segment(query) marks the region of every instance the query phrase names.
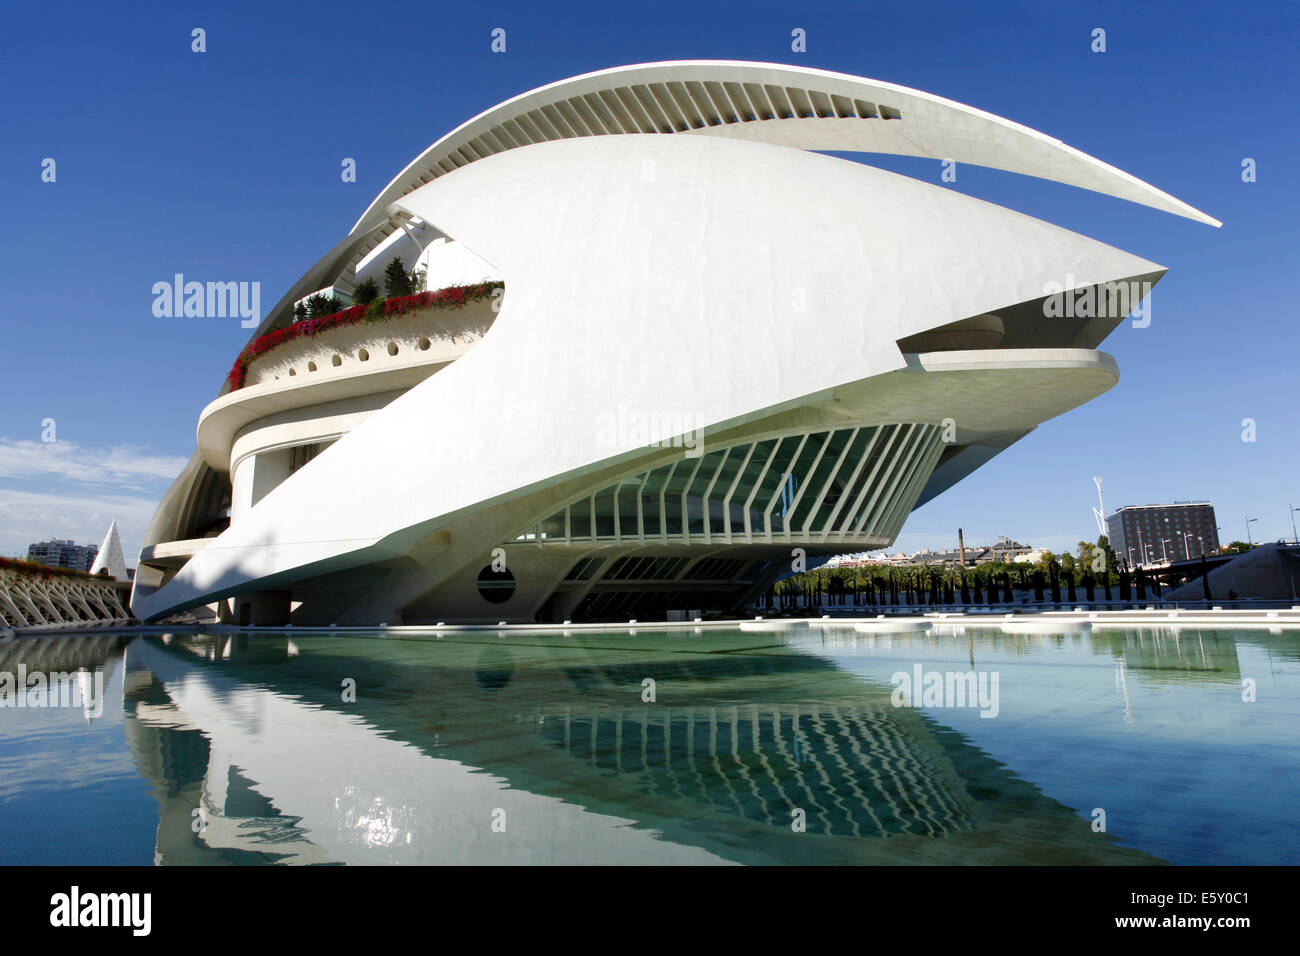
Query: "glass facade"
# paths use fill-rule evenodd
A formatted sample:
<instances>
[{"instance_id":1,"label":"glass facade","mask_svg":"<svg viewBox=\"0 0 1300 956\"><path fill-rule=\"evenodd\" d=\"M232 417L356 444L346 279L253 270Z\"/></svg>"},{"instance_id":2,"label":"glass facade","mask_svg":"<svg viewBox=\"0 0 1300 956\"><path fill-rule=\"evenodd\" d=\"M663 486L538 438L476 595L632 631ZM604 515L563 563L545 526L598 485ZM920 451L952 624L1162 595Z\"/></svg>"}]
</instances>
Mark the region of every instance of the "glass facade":
<instances>
[{"instance_id":1,"label":"glass facade","mask_svg":"<svg viewBox=\"0 0 1300 956\"><path fill-rule=\"evenodd\" d=\"M709 544L791 542L868 544L888 542L896 535L944 449L939 425L892 424L840 428L766 438L710 450L627 478L573 502L522 533L515 540L554 542L705 543Z\"/></svg>"}]
</instances>

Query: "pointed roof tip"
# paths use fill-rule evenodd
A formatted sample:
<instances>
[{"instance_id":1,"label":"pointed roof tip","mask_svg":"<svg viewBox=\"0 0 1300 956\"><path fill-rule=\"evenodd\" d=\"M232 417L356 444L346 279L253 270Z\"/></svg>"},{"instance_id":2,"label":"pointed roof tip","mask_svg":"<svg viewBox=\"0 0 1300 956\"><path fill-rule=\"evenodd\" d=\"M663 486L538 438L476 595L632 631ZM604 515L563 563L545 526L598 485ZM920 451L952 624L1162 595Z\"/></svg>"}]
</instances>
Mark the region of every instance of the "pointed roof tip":
<instances>
[{"instance_id":1,"label":"pointed roof tip","mask_svg":"<svg viewBox=\"0 0 1300 956\"><path fill-rule=\"evenodd\" d=\"M118 580L127 580L127 573L119 534L114 517L92 564L89 574L96 575L105 570L111 578Z\"/></svg>"}]
</instances>

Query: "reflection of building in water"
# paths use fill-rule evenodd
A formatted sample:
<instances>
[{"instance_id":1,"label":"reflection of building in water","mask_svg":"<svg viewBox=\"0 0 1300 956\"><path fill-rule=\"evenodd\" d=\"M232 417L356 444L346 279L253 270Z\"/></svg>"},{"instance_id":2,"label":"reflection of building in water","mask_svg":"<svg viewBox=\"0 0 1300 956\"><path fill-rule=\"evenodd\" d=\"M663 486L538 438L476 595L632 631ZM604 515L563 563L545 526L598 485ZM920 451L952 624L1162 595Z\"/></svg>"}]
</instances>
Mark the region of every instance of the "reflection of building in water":
<instances>
[{"instance_id":1,"label":"reflection of building in water","mask_svg":"<svg viewBox=\"0 0 1300 956\"><path fill-rule=\"evenodd\" d=\"M35 675L39 674L44 693L44 707L79 707L88 723L102 714L105 703L103 695L129 638L112 634L65 636L29 637L0 641L0 673L11 675L16 688L20 676L24 678L29 689L34 686ZM17 702L0 699L0 706L15 706Z\"/></svg>"},{"instance_id":2,"label":"reflection of building in water","mask_svg":"<svg viewBox=\"0 0 1300 956\"><path fill-rule=\"evenodd\" d=\"M907 737L894 712L849 704L776 707L748 704L727 707L643 708L633 715L619 710L548 715L542 736L599 772L628 775L648 794L702 802L718 813L788 828L793 807L805 808L808 830L829 835L886 836L898 833L921 833L931 836L975 828L972 817L977 805L939 749L929 752Z\"/></svg>"},{"instance_id":3,"label":"reflection of building in water","mask_svg":"<svg viewBox=\"0 0 1300 956\"><path fill-rule=\"evenodd\" d=\"M707 645L679 636L564 637L460 635L445 639L370 640L354 638L241 639L229 637L139 641L129 649L125 698L129 741L159 800L158 861L406 862L877 863L902 862L1153 862L1092 831L1086 821L922 713L889 706L889 689L860 682L825 661L777 645L755 648L753 635L710 636ZM339 690L345 678L356 681L356 704L343 704ZM642 680L654 677L658 702L642 703ZM806 814L806 833L791 828L797 809ZM504 833L490 827L497 810L506 822Z\"/></svg>"}]
</instances>

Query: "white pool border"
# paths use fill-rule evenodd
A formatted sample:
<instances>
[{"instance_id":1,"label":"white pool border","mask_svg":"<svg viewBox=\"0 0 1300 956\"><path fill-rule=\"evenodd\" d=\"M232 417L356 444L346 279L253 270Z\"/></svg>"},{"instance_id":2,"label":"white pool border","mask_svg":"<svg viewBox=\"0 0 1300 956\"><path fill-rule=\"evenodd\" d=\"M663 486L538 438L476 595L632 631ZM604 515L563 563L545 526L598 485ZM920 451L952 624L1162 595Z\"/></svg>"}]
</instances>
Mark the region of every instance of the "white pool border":
<instances>
[{"instance_id":1,"label":"white pool border","mask_svg":"<svg viewBox=\"0 0 1300 956\"><path fill-rule=\"evenodd\" d=\"M786 632L818 627L851 627L865 631L915 631L940 626L960 626L995 629L1010 623L1049 632L1054 624L1065 630L1147 627L1215 627L1281 629L1300 629L1300 604L1284 609L1169 608L1152 605L1144 609L1100 610L1082 608L1066 611L988 611L970 612L940 611L917 613L800 617L757 616L752 618L674 622L630 620L626 622L534 624L530 623L403 625L305 627L292 625L255 627L210 623L109 626L89 628L71 628L55 625L0 631L0 638L80 634L166 634L182 631L217 634L244 633L316 635L347 634L389 635L475 633L568 635L593 632L691 632L737 629L748 632Z\"/></svg>"}]
</instances>

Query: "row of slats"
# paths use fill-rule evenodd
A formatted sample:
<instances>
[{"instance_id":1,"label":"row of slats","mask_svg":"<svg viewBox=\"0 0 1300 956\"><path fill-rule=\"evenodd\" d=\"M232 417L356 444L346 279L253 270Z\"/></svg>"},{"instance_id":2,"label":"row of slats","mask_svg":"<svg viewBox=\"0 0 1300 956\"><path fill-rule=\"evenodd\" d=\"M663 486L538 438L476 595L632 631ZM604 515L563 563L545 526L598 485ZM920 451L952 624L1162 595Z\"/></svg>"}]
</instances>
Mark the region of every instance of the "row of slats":
<instances>
[{"instance_id":1,"label":"row of slats","mask_svg":"<svg viewBox=\"0 0 1300 956\"><path fill-rule=\"evenodd\" d=\"M671 133L744 122L798 118L902 119L900 110L841 95L771 84L706 81L673 81L607 89L540 106L501 122L443 156L411 184L408 192L481 158L521 146L550 141L600 135L642 133ZM355 265L395 231L395 227L386 224L360 247L352 260Z\"/></svg>"},{"instance_id":2,"label":"row of slats","mask_svg":"<svg viewBox=\"0 0 1300 956\"><path fill-rule=\"evenodd\" d=\"M439 159L435 167L419 177L420 185L473 161L516 147L563 139L615 134L671 133L722 125L765 120L815 117L828 118L901 119L899 110L836 94L768 84L704 81L675 81L606 89L539 106L501 122Z\"/></svg>"},{"instance_id":3,"label":"row of slats","mask_svg":"<svg viewBox=\"0 0 1300 956\"><path fill-rule=\"evenodd\" d=\"M557 139L612 134L681 132L713 126L765 120L815 117L830 118L901 119L900 111L843 95L768 84L704 81L672 82L612 88L537 107L498 125L490 133L470 142L478 149L497 143L496 150Z\"/></svg>"}]
</instances>

